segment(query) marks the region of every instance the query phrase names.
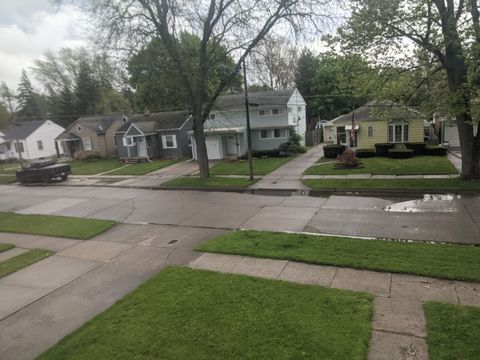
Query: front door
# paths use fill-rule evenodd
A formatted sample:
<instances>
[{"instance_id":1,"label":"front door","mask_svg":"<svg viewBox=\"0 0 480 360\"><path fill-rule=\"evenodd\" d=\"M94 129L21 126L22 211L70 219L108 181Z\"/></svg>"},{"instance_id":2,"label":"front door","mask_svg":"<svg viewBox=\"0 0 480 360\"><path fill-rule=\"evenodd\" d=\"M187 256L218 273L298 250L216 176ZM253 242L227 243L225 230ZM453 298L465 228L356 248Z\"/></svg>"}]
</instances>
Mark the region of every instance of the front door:
<instances>
[{"instance_id":1,"label":"front door","mask_svg":"<svg viewBox=\"0 0 480 360\"><path fill-rule=\"evenodd\" d=\"M147 157L147 151L146 142L144 137L139 137L137 140L138 157Z\"/></svg>"}]
</instances>

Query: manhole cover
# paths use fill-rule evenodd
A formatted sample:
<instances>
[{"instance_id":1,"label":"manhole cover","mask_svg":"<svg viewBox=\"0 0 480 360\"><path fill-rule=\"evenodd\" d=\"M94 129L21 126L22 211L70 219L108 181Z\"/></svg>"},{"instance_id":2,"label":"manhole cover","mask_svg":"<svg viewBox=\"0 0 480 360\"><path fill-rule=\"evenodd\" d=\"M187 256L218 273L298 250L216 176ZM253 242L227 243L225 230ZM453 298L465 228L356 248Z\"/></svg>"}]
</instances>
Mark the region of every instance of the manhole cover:
<instances>
[{"instance_id":1,"label":"manhole cover","mask_svg":"<svg viewBox=\"0 0 480 360\"><path fill-rule=\"evenodd\" d=\"M167 243L169 244L173 244L179 241L177 240L172 240Z\"/></svg>"}]
</instances>

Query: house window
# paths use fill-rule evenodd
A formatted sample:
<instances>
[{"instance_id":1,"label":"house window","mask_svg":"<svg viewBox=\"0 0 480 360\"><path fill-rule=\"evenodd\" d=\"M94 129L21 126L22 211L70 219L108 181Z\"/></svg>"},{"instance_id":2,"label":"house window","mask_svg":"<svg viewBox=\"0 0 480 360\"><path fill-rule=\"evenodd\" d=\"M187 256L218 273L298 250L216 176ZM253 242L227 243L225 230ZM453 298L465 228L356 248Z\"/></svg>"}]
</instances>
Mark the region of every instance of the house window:
<instances>
[{"instance_id":1,"label":"house window","mask_svg":"<svg viewBox=\"0 0 480 360\"><path fill-rule=\"evenodd\" d=\"M272 115L278 115L279 113L279 109L278 108L274 108L273 110L272 108Z\"/></svg>"},{"instance_id":2,"label":"house window","mask_svg":"<svg viewBox=\"0 0 480 360\"><path fill-rule=\"evenodd\" d=\"M81 132L82 131L82 127L80 126L78 126L77 129L78 132Z\"/></svg>"},{"instance_id":3,"label":"house window","mask_svg":"<svg viewBox=\"0 0 480 360\"><path fill-rule=\"evenodd\" d=\"M302 111L302 107L297 107L297 111L300 112Z\"/></svg>"},{"instance_id":4,"label":"house window","mask_svg":"<svg viewBox=\"0 0 480 360\"><path fill-rule=\"evenodd\" d=\"M11 147L10 143L8 143L6 144L7 150L7 151L11 151Z\"/></svg>"},{"instance_id":5,"label":"house window","mask_svg":"<svg viewBox=\"0 0 480 360\"><path fill-rule=\"evenodd\" d=\"M163 135L162 138L162 145L164 149L174 148L178 148L177 147L176 135Z\"/></svg>"},{"instance_id":6,"label":"house window","mask_svg":"<svg viewBox=\"0 0 480 360\"><path fill-rule=\"evenodd\" d=\"M132 137L125 137L125 135L122 139L123 141L123 145L127 147L129 147L134 146L133 139Z\"/></svg>"},{"instance_id":7,"label":"house window","mask_svg":"<svg viewBox=\"0 0 480 360\"><path fill-rule=\"evenodd\" d=\"M92 150L92 145L91 138L89 137L86 137L82 138L83 143L83 147L85 151L89 151Z\"/></svg>"},{"instance_id":8,"label":"house window","mask_svg":"<svg viewBox=\"0 0 480 360\"><path fill-rule=\"evenodd\" d=\"M266 111L264 110L259 110L258 114L260 115L258 116L265 116L266 115Z\"/></svg>"},{"instance_id":9,"label":"house window","mask_svg":"<svg viewBox=\"0 0 480 360\"><path fill-rule=\"evenodd\" d=\"M336 128L337 134L337 144L346 144L346 133L345 126L340 126Z\"/></svg>"},{"instance_id":10,"label":"house window","mask_svg":"<svg viewBox=\"0 0 480 360\"><path fill-rule=\"evenodd\" d=\"M213 114L210 114L209 118L212 120L214 120L216 116L214 115L216 114L211 113Z\"/></svg>"},{"instance_id":11,"label":"house window","mask_svg":"<svg viewBox=\"0 0 480 360\"><path fill-rule=\"evenodd\" d=\"M22 142L17 142L19 143L14 143L15 151L16 152L18 153L21 152L23 153L24 151L24 146ZM19 150L20 148L20 152Z\"/></svg>"},{"instance_id":12,"label":"house window","mask_svg":"<svg viewBox=\"0 0 480 360\"><path fill-rule=\"evenodd\" d=\"M271 131L269 130L261 130L260 133L260 138L262 139L266 139L271 137L270 134Z\"/></svg>"},{"instance_id":13,"label":"house window","mask_svg":"<svg viewBox=\"0 0 480 360\"><path fill-rule=\"evenodd\" d=\"M40 151L44 149L43 146L43 144L41 140L38 140L37 143L38 150Z\"/></svg>"},{"instance_id":14,"label":"house window","mask_svg":"<svg viewBox=\"0 0 480 360\"><path fill-rule=\"evenodd\" d=\"M408 124L391 124L389 125L388 134L388 141L393 143L397 143L408 142L408 130L409 132Z\"/></svg>"},{"instance_id":15,"label":"house window","mask_svg":"<svg viewBox=\"0 0 480 360\"><path fill-rule=\"evenodd\" d=\"M115 134L113 138L114 142L114 146L117 146L117 138Z\"/></svg>"},{"instance_id":16,"label":"house window","mask_svg":"<svg viewBox=\"0 0 480 360\"><path fill-rule=\"evenodd\" d=\"M368 126L367 131L367 136L369 137L373 137L374 135L374 127L372 126Z\"/></svg>"},{"instance_id":17,"label":"house window","mask_svg":"<svg viewBox=\"0 0 480 360\"><path fill-rule=\"evenodd\" d=\"M285 138L286 136L286 129L275 129L274 132L274 137L277 138Z\"/></svg>"}]
</instances>

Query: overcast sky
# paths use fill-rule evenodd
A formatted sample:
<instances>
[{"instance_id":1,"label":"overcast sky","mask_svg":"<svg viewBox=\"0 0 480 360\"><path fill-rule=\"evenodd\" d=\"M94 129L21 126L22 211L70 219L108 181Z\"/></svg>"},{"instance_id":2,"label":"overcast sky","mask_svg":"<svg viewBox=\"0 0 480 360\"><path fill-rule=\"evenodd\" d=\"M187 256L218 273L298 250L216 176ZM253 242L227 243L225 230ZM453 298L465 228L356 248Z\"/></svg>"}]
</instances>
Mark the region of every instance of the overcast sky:
<instances>
[{"instance_id":1,"label":"overcast sky","mask_svg":"<svg viewBox=\"0 0 480 360\"><path fill-rule=\"evenodd\" d=\"M79 46L84 43L80 40L78 28L82 23L82 14L78 11L71 7L65 7L58 9L47 0L0 0L0 81L5 81L8 86L16 90L22 68L27 69L33 65L33 60L38 59L48 49L56 49L66 46Z\"/></svg>"}]
</instances>

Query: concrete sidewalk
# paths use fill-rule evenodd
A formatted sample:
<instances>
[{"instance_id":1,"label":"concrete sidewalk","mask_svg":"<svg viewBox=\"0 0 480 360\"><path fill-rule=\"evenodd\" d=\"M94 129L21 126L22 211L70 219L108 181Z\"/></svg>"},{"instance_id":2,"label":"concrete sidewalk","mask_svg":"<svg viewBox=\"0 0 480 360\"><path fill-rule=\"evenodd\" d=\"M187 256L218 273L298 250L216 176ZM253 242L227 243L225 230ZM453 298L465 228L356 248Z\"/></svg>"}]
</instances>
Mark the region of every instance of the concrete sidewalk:
<instances>
[{"instance_id":1,"label":"concrete sidewalk","mask_svg":"<svg viewBox=\"0 0 480 360\"><path fill-rule=\"evenodd\" d=\"M264 176L257 182L249 187L252 189L282 189L305 190L310 189L304 185L301 180L303 174L305 170L317 162L323 155L323 143L312 148L306 153L298 156L272 172Z\"/></svg>"},{"instance_id":2,"label":"concrete sidewalk","mask_svg":"<svg viewBox=\"0 0 480 360\"><path fill-rule=\"evenodd\" d=\"M252 276L348 290L370 292L374 297L374 313L368 360L428 360L428 352L426 340L426 323L422 307L424 301L436 301L463 305L480 306L480 284L456 281L441 280L432 278L361 270L328 266L312 265L284 260L261 259L242 256L205 253L189 264L191 268Z\"/></svg>"}]
</instances>

